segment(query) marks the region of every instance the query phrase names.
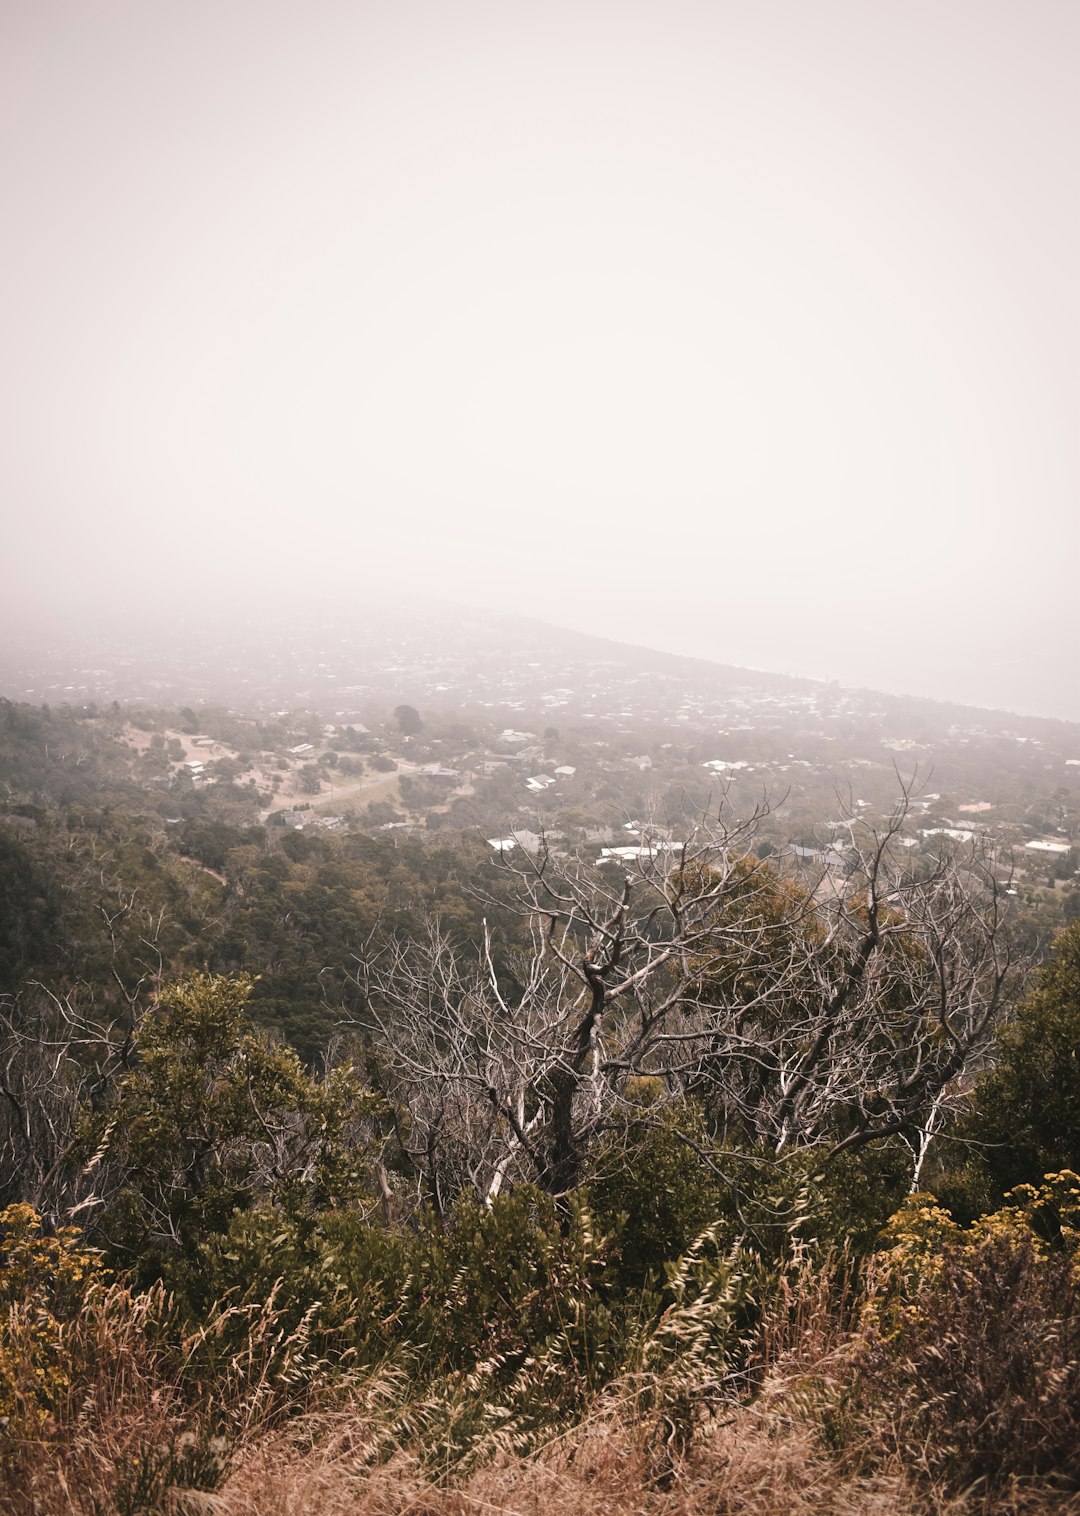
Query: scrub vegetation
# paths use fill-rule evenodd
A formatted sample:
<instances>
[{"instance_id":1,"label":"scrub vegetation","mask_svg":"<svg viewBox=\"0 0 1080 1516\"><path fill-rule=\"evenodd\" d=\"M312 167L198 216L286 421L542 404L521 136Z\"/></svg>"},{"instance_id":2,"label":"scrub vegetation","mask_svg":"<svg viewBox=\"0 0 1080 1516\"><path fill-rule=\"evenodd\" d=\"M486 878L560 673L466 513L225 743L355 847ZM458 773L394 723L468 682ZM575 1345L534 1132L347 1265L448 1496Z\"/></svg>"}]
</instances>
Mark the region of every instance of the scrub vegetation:
<instances>
[{"instance_id":1,"label":"scrub vegetation","mask_svg":"<svg viewBox=\"0 0 1080 1516\"><path fill-rule=\"evenodd\" d=\"M913 793L902 786L891 810L849 819L843 867L814 870L779 841L767 801L739 817L725 796L682 827L659 827L616 856L547 839L506 850L451 828L335 835L257 825L227 779L167 820L100 725L8 711L0 974L0 1506L15 1513L261 1512L1037 1512L1075 1508L1080 1497L1080 922L1063 927L1039 965L1007 871L979 841L907 847Z\"/></svg>"}]
</instances>

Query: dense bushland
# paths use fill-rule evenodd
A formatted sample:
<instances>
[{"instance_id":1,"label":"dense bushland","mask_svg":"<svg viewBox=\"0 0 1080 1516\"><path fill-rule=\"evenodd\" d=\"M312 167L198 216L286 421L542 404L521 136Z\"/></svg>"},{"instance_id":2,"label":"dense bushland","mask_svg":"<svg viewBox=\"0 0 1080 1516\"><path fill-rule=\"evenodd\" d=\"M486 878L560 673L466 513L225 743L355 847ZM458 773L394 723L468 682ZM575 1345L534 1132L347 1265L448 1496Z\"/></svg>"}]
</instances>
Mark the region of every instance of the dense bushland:
<instances>
[{"instance_id":1,"label":"dense bushland","mask_svg":"<svg viewBox=\"0 0 1080 1516\"><path fill-rule=\"evenodd\" d=\"M656 1088L640 1088L624 1142L604 1148L593 1180L564 1202L522 1183L484 1205L464 1192L441 1222L425 1207L389 1215L379 1186L380 1100L348 1066L319 1079L256 1034L244 1016L246 985L201 976L173 988L106 1112L89 1112L77 1161L95 1170L114 1162L120 1179L99 1198L91 1246L78 1226L49 1228L22 1202L0 1214L0 1468L4 1509L27 1512L197 1510L212 1491L215 1511L490 1510L951 1510L1062 1510L1080 1485L1080 1177L1067 1171L1014 1191L1006 1205L963 1228L925 1194L897 1202L897 1173L870 1149L848 1160L842 1181L801 1161L747 1164L739 1203L689 1157L704 1117L666 1107L655 1122ZM1043 1007L1075 945L1070 936L1029 1003Z\"/></svg>"},{"instance_id":2,"label":"dense bushland","mask_svg":"<svg viewBox=\"0 0 1080 1516\"><path fill-rule=\"evenodd\" d=\"M109 893L110 865L131 834L102 816L55 833L56 852L103 883L86 936L112 977L26 986L4 1006L0 1123L4 1160L0 1253L0 1502L15 1512L478 1510L1043 1511L1080 1503L1080 1182L1075 1169L1080 924L1067 930L1030 993L1020 999L996 881L975 859L900 871L889 860L890 831L863 844L845 894L826 907L803 882L750 851L745 827L710 834L698 854L658 852L618 879L542 852L532 868L461 889L475 858L461 842L373 871L360 838L353 858L296 840L272 849L233 835L219 882L147 847L148 900ZM323 979L340 1035L308 1059L269 1032L254 977L195 969L201 912L221 912L209 940L243 960L248 906L278 893L262 942L296 911L337 921L339 961ZM50 909L78 921L76 886L29 918L16 952L46 951ZM179 922L177 940L146 935L148 920Z\"/></svg>"},{"instance_id":3,"label":"dense bushland","mask_svg":"<svg viewBox=\"0 0 1080 1516\"><path fill-rule=\"evenodd\" d=\"M600 1235L581 1204L563 1224L537 1196L514 1195L483 1213L468 1203L447 1231L391 1237L358 1217L342 1217L312 1245L270 1236L271 1217L252 1217L225 1252L247 1284L196 1310L160 1285L139 1293L117 1283L71 1231L48 1238L27 1206L3 1212L0 1472L5 1510L52 1511L203 1510L199 1495L214 1491L213 1510L290 1512L491 1509L636 1510L747 1509L819 1510L964 1511L1063 1509L1080 1476L1080 1317L1076 1311L1080 1177L1063 1173L964 1231L924 1197L912 1197L891 1221L872 1260L814 1250L794 1234L775 1262L706 1232L646 1290L627 1290L620 1281L617 1239Z\"/></svg>"}]
</instances>

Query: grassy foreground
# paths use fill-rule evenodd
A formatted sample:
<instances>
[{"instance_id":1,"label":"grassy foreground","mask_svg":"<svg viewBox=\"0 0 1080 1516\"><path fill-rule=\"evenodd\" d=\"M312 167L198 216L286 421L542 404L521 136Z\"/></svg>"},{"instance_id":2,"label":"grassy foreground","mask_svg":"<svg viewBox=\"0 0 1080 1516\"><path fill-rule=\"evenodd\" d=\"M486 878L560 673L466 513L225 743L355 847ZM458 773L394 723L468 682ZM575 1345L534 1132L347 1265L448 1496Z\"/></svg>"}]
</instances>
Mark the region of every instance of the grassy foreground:
<instances>
[{"instance_id":1,"label":"grassy foreground","mask_svg":"<svg viewBox=\"0 0 1080 1516\"><path fill-rule=\"evenodd\" d=\"M651 1298L645 1291L614 1331L596 1277L560 1275L561 1316L544 1318L536 1270L493 1282L518 1336L474 1336L468 1349L410 1339L384 1318L384 1354L358 1350L371 1325L347 1314L334 1324L317 1297L301 1309L282 1283L260 1300L224 1299L195 1320L161 1284L139 1292L109 1279L73 1228L47 1237L29 1206L3 1212L0 1359L0 1508L7 1512L133 1516L142 1512L333 1516L337 1513L606 1513L954 1513L1080 1511L1080 1178L1069 1172L1016 1192L1008 1206L962 1230L926 1196L911 1198L892 1220L875 1255L859 1265L843 1253L823 1258L798 1241L771 1264L738 1246L722 1252L706 1231ZM472 1286L461 1267L426 1300L448 1320ZM403 1321L410 1280L402 1280L391 1314Z\"/></svg>"}]
</instances>

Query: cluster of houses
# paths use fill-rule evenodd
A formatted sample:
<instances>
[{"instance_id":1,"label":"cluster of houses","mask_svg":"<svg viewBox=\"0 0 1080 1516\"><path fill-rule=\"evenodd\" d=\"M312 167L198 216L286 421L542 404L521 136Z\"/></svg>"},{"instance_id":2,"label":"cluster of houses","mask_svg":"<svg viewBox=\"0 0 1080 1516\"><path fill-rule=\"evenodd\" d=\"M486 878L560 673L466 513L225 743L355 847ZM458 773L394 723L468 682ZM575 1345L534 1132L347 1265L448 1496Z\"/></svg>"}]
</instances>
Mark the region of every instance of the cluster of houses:
<instances>
[{"instance_id":1,"label":"cluster of houses","mask_svg":"<svg viewBox=\"0 0 1080 1516\"><path fill-rule=\"evenodd\" d=\"M469 795L493 849L526 848L562 808L579 813L574 836L596 842L600 856L626 862L663 847L664 838L613 835L622 827L614 812L642 813L643 799L694 786L749 802L767 791L777 840L797 840L810 863L840 869L845 838L812 845L842 792L851 812L871 824L885 820L896 797L897 776L934 775L935 793L916 787L903 842L908 847L985 839L1010 848L1045 878L1080 839L1080 768L1076 728L942 706L807 680L791 680L589 643L535 624L496 638L480 619L450 636L418 617L413 625L371 633L363 646L319 635L273 652L279 666L236 693L246 713L287 721L284 706L306 712L271 757L279 774L308 767L340 743L343 724L363 733L373 752L442 791L440 798L425 797L428 816ZM349 827L342 803L323 793L312 796L313 810L300 809L299 785L280 786L285 825ZM182 767L201 789L212 781L211 759L236 755L204 735L187 739ZM407 743L388 714L405 699L423 714L424 730ZM387 829L425 824L419 803L404 820L380 820ZM318 739L310 717L316 709L334 722ZM586 822L602 814L605 824L590 831Z\"/></svg>"}]
</instances>

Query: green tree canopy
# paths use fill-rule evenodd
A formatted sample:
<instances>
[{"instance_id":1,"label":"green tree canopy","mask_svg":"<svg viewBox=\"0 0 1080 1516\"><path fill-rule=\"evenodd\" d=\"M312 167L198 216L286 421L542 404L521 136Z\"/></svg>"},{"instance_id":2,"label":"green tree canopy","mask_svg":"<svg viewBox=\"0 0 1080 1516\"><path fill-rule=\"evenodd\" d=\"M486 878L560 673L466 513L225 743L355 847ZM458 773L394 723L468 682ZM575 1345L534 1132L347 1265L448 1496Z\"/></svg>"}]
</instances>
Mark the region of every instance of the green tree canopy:
<instances>
[{"instance_id":1,"label":"green tree canopy","mask_svg":"<svg viewBox=\"0 0 1080 1516\"><path fill-rule=\"evenodd\" d=\"M233 1214L262 1199L293 1213L313 1213L369 1193L368 1122L378 1103L346 1064L319 1080L305 1071L295 1052L256 1033L247 1018L251 979L192 974L167 989L139 1026L136 1064L121 1081L114 1102L90 1124L89 1135L102 1158L107 1202L106 1237L121 1251L153 1257L180 1250L191 1253L205 1235L225 1230Z\"/></svg>"},{"instance_id":2,"label":"green tree canopy","mask_svg":"<svg viewBox=\"0 0 1080 1516\"><path fill-rule=\"evenodd\" d=\"M415 735L423 729L423 722L418 711L409 704L401 704L395 708L393 715L400 731L405 735Z\"/></svg>"},{"instance_id":3,"label":"green tree canopy","mask_svg":"<svg viewBox=\"0 0 1080 1516\"><path fill-rule=\"evenodd\" d=\"M1080 924L1077 920L1058 934L1050 962L1039 972L1035 986L998 1038L998 1062L978 1083L970 1134L984 1146L981 1161L990 1175L995 1194L1001 1195L1021 1182L1038 1183L1047 1172L1080 1168Z\"/></svg>"}]
</instances>

